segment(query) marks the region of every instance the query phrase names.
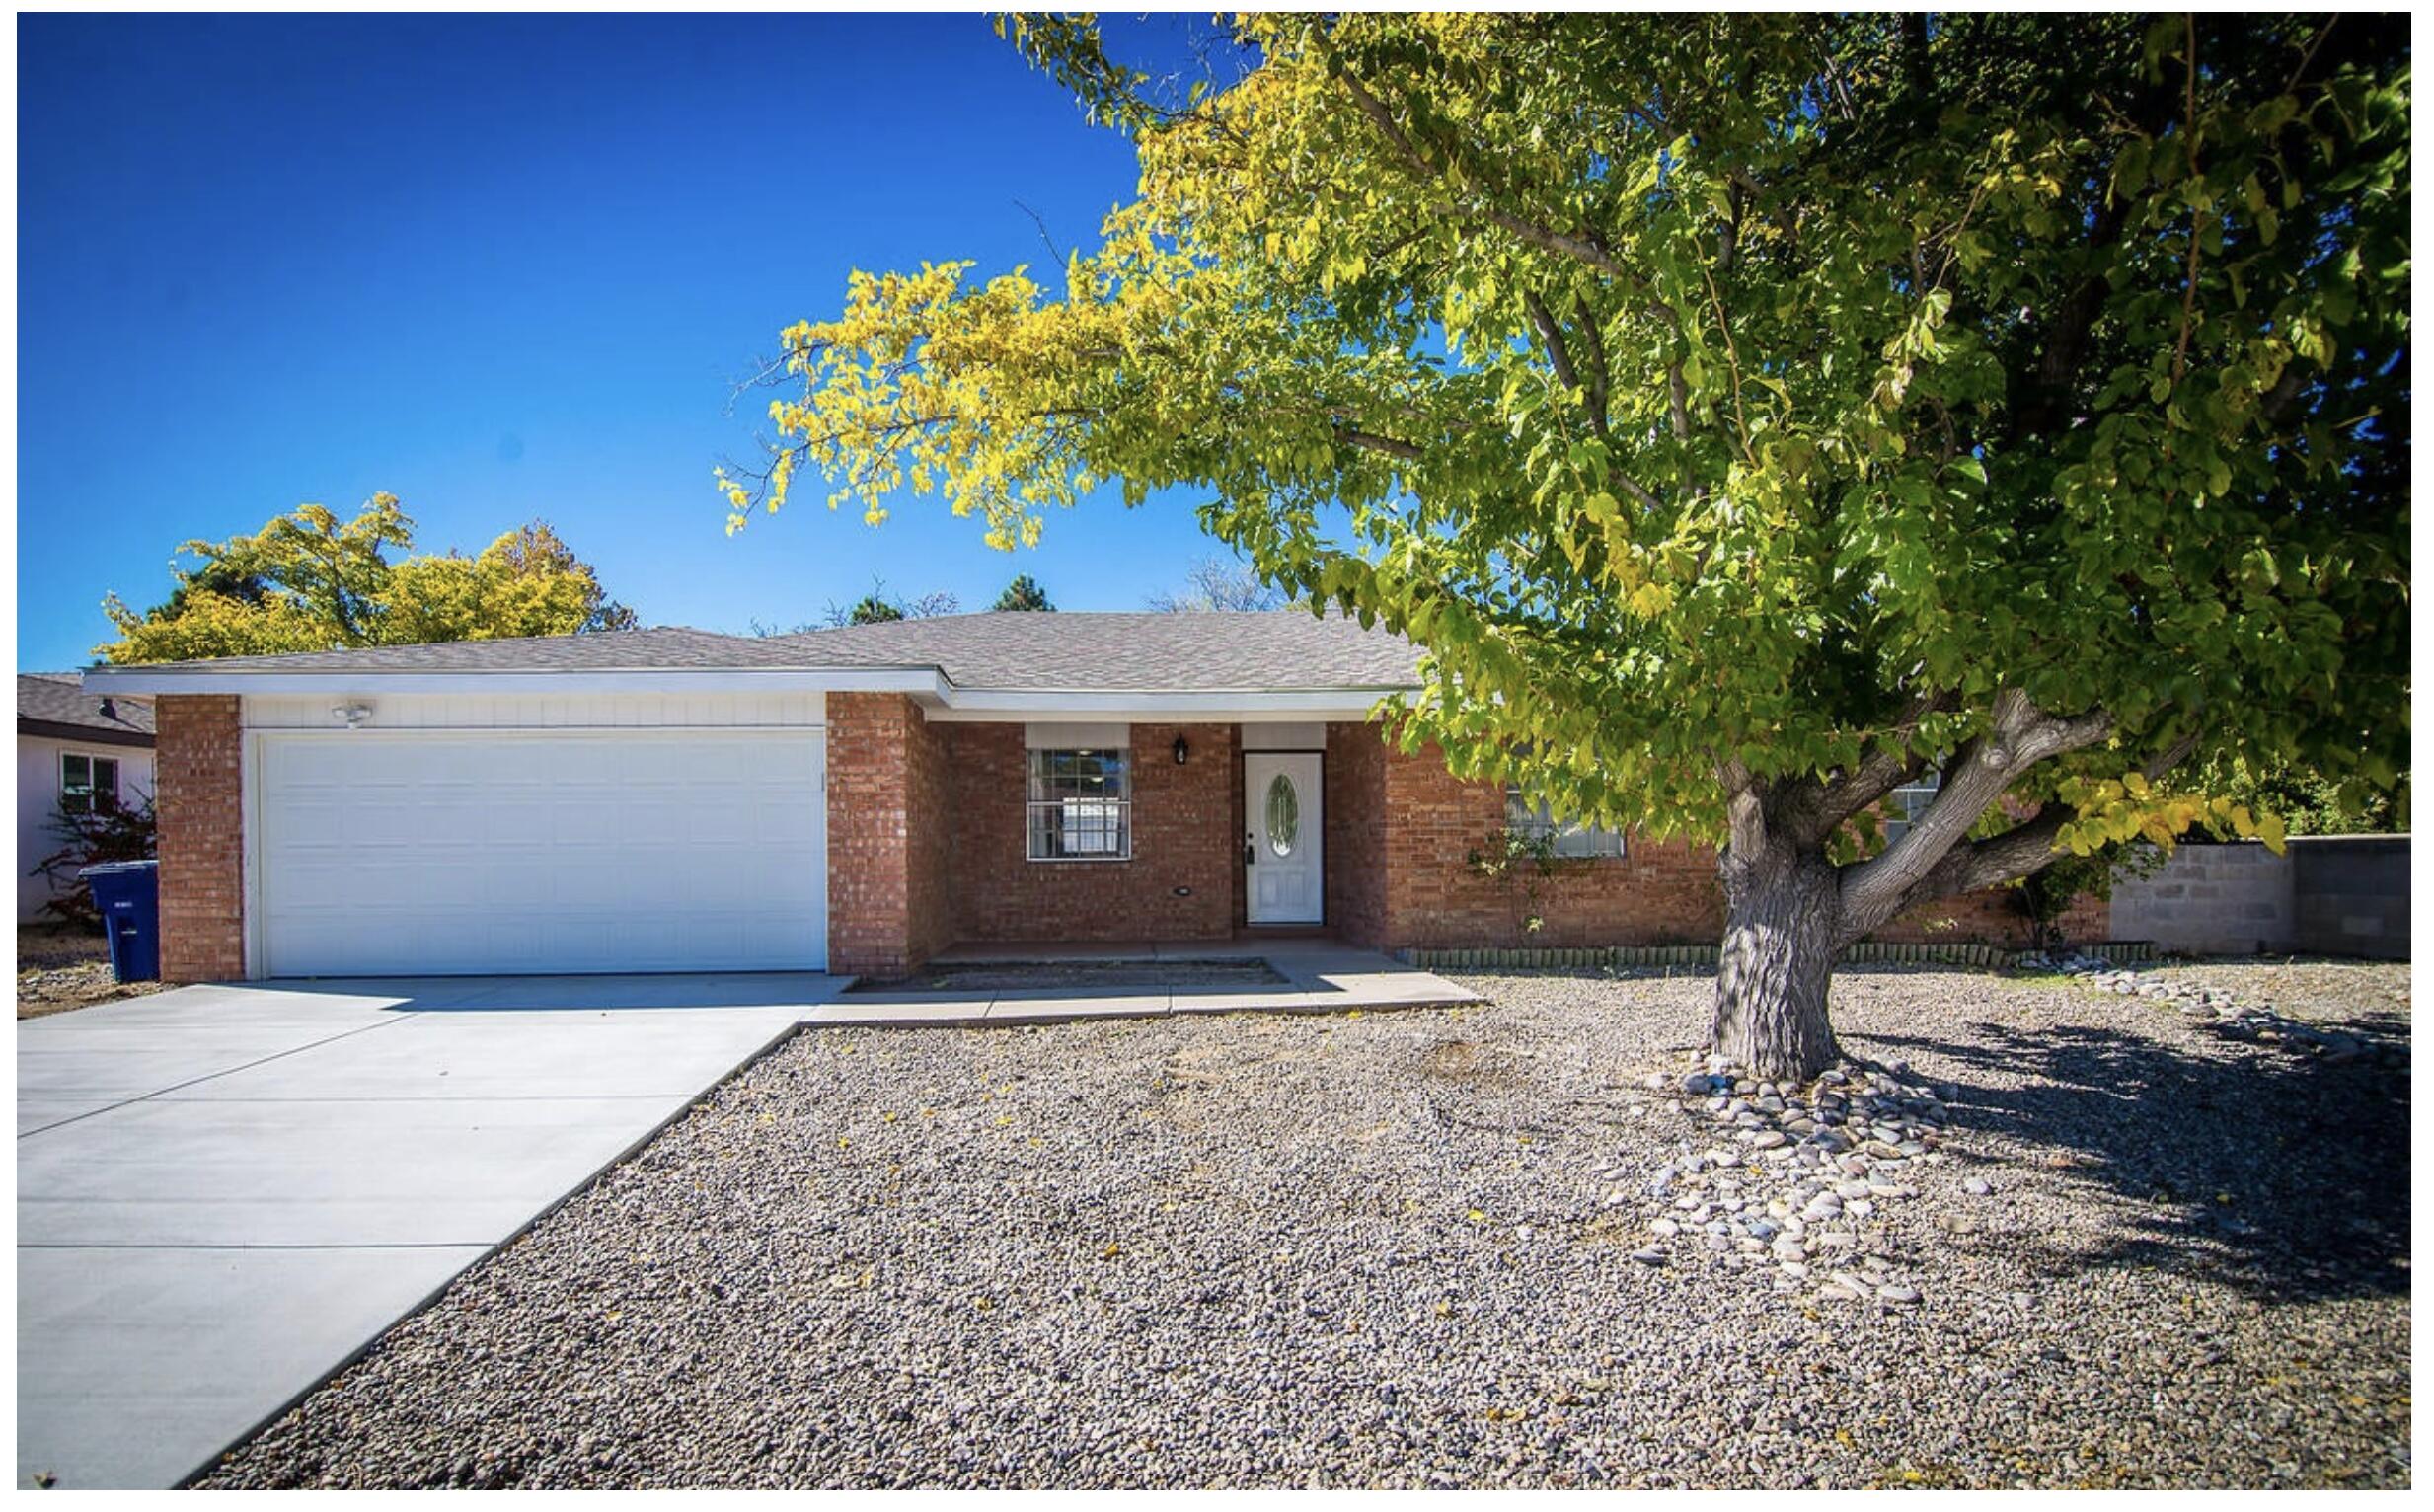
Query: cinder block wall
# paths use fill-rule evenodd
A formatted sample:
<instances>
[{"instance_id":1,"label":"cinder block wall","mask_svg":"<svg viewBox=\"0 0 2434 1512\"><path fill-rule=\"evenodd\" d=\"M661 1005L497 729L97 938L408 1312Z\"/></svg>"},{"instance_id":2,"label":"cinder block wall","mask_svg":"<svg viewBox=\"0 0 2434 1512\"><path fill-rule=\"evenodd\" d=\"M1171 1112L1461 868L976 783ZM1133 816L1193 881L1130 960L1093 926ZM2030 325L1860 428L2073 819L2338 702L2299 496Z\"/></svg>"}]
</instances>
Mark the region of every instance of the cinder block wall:
<instances>
[{"instance_id":1,"label":"cinder block wall","mask_svg":"<svg viewBox=\"0 0 2434 1512\"><path fill-rule=\"evenodd\" d=\"M2274 856L2259 843L2223 845L2195 844L2178 846L2163 869L2146 877L2123 877L2115 886L2112 904L2112 939L2151 942L2166 949L2195 953L2240 953L2292 949L2295 938L2294 872L2286 858Z\"/></svg>"},{"instance_id":2,"label":"cinder block wall","mask_svg":"<svg viewBox=\"0 0 2434 1512\"><path fill-rule=\"evenodd\" d=\"M2295 937L2303 950L2395 959L2410 959L2410 848L2408 835L2305 837L2288 842L2296 904Z\"/></svg>"},{"instance_id":3,"label":"cinder block wall","mask_svg":"<svg viewBox=\"0 0 2434 1512\"><path fill-rule=\"evenodd\" d=\"M160 966L163 979L173 982L224 981L244 978L243 798L241 699L233 695L164 695L156 699L156 809L161 920Z\"/></svg>"},{"instance_id":4,"label":"cinder block wall","mask_svg":"<svg viewBox=\"0 0 2434 1512\"><path fill-rule=\"evenodd\" d=\"M2144 878L2125 878L2115 886L2112 938L2152 942L2166 949L2194 953L2301 952L2409 959L2409 836L2294 837L2279 858L2258 842L2179 845L2162 869Z\"/></svg>"}]
</instances>

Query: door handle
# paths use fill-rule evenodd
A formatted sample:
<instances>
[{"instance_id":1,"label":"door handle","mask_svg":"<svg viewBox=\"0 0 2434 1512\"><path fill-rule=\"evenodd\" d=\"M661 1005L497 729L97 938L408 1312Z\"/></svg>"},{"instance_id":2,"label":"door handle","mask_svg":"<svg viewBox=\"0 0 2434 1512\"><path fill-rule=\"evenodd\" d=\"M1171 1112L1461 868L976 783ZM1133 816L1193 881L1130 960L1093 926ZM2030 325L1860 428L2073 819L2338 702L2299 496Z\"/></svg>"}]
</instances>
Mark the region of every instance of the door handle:
<instances>
[{"instance_id":1,"label":"door handle","mask_svg":"<svg viewBox=\"0 0 2434 1512\"><path fill-rule=\"evenodd\" d=\"M1255 865L1255 837L1247 831L1244 846L1244 863L1247 868Z\"/></svg>"}]
</instances>

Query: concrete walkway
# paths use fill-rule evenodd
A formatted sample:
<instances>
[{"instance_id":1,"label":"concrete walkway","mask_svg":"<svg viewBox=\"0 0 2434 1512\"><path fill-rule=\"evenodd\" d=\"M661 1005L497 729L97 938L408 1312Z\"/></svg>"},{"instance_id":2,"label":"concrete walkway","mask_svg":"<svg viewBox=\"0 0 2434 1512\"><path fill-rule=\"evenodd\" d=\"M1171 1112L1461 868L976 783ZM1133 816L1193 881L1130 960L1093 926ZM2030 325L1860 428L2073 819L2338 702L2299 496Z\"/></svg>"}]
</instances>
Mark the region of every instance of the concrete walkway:
<instances>
[{"instance_id":1,"label":"concrete walkway","mask_svg":"<svg viewBox=\"0 0 2434 1512\"><path fill-rule=\"evenodd\" d=\"M799 974L314 981L190 987L20 1022L18 1029L18 1474L20 1486L151 1487L179 1484L334 1372L456 1276L682 1113L700 1095L800 1024L991 1023L1200 1012L1372 1009L1474 1001L1444 979L1323 940L1028 952L1031 959L1265 959L1287 980L1277 985L1198 989L1183 970L1167 986L962 994L845 994L848 978Z\"/></svg>"},{"instance_id":2,"label":"concrete walkway","mask_svg":"<svg viewBox=\"0 0 2434 1512\"><path fill-rule=\"evenodd\" d=\"M1318 1013L1449 1006L1478 1002L1477 995L1430 972L1323 938L1269 940L1018 946L960 946L934 957L928 970L951 976L956 969L995 965L1124 966L1129 985L1099 987L1072 984L934 990L920 989L855 990L805 1016L813 1023L1037 1023L1090 1018L1156 1017L1177 1014L1251 1012ZM1284 980L1271 984L1215 984L1194 981L1193 965L1204 962L1264 963ZM1160 982L1161 968L1172 968L1172 980Z\"/></svg>"},{"instance_id":3,"label":"concrete walkway","mask_svg":"<svg viewBox=\"0 0 2434 1512\"><path fill-rule=\"evenodd\" d=\"M319 1382L473 1263L683 1111L697 1096L790 1031L845 980L815 975L306 983L192 987L21 1022L18 1029L18 1474L21 1487L47 1475L62 1487L153 1487L177 1484Z\"/></svg>"}]
</instances>

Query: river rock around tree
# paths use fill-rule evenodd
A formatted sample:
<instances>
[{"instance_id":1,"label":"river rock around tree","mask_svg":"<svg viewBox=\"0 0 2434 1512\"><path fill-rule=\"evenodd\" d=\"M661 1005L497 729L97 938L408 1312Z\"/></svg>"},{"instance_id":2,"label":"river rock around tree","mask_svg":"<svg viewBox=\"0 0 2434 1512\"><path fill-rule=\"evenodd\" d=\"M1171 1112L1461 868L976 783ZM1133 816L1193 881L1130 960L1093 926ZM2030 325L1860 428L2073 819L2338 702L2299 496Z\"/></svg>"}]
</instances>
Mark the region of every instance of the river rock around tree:
<instances>
[{"instance_id":1,"label":"river rock around tree","mask_svg":"<svg viewBox=\"0 0 2434 1512\"><path fill-rule=\"evenodd\" d=\"M1731 1146L1736 1168L1808 1137L1785 1127L1821 1089L1719 1093L1698 1052L1711 977L1523 975L1471 978L1490 1007L1357 1016L1194 1018L999 1029L811 1031L719 1088L689 1117L455 1286L205 1477L209 1485L2396 1485L2409 1483L2408 1079L2390 1051L2346 1057L2231 1033L2173 1002L2059 977L1854 967L1836 978L1844 1123L1902 1159L1735 1192L1761 1215L1799 1192L1797 1241L1851 1234L1790 1260L1781 1218L1753 1255L1732 1233L1718 1168L1687 1157ZM2289 1021L2386 1045L2406 1035L2405 966L2348 966L2336 987L2274 1006Z\"/></svg>"}]
</instances>

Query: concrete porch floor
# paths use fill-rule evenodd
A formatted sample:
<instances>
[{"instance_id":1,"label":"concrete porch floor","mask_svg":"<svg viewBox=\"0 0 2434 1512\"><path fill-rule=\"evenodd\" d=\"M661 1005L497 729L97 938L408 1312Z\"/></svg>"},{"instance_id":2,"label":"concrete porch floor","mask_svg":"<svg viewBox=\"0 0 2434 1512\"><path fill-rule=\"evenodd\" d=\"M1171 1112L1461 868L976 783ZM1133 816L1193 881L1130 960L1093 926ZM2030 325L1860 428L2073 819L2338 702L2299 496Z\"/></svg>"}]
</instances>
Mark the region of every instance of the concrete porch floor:
<instances>
[{"instance_id":1,"label":"concrete porch floor","mask_svg":"<svg viewBox=\"0 0 2434 1512\"><path fill-rule=\"evenodd\" d=\"M865 987L806 1011L803 1021L812 1024L875 1024L1049 1022L1084 1019L1246 1012L1319 1013L1463 1005L1482 1001L1477 995L1435 974L1329 938L1295 936L1212 941L961 945L932 957L929 970L991 965L1131 964L1175 967L1172 981L1103 987L1070 984L957 990ZM1198 962L1263 962L1284 981L1271 985L1195 983L1188 967Z\"/></svg>"}]
</instances>

